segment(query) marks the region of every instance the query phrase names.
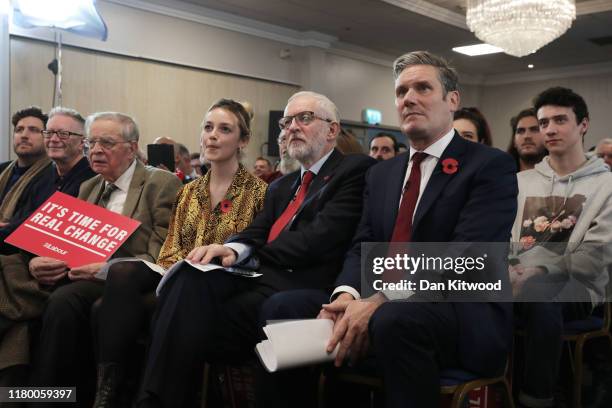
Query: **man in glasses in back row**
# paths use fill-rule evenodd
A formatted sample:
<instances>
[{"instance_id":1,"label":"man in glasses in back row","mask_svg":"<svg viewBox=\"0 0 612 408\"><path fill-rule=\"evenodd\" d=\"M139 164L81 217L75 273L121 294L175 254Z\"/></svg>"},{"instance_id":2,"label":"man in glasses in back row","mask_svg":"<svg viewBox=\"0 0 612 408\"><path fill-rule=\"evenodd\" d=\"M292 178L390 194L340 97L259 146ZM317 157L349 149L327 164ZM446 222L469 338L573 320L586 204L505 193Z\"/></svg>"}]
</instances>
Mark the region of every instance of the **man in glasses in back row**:
<instances>
[{"instance_id":1,"label":"man in glasses in back row","mask_svg":"<svg viewBox=\"0 0 612 408\"><path fill-rule=\"evenodd\" d=\"M191 405L200 386L204 362L222 362L239 361L252 355L255 344L262 339L259 321L260 307L269 296L283 290L303 288L324 289L333 284L361 215L365 171L376 161L363 155L345 156L335 149L336 138L340 130L339 115L335 104L323 95L311 92L300 92L290 97L279 125L287 140L289 155L300 163L300 169L277 180L269 186L262 211L245 230L231 238L225 245L211 245L194 249L189 257L192 261L207 263L217 256L225 266L240 265L258 256L263 277L247 279L216 270L203 273L187 265L169 280L161 291L155 318L139 403L141 407L182 407Z\"/></svg>"}]
</instances>

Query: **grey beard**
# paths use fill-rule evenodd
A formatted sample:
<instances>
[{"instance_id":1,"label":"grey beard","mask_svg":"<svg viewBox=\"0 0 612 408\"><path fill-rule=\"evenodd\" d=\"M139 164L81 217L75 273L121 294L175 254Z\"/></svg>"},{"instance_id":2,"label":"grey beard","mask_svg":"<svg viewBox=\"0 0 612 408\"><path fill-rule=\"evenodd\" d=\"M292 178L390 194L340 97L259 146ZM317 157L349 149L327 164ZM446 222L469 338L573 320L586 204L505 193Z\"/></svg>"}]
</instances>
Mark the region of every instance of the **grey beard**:
<instances>
[{"instance_id":1,"label":"grey beard","mask_svg":"<svg viewBox=\"0 0 612 408\"><path fill-rule=\"evenodd\" d=\"M288 157L281 157L281 162L280 160L279 168L280 172L284 175L291 173L298 170L300 167L300 163L296 160L286 155Z\"/></svg>"}]
</instances>

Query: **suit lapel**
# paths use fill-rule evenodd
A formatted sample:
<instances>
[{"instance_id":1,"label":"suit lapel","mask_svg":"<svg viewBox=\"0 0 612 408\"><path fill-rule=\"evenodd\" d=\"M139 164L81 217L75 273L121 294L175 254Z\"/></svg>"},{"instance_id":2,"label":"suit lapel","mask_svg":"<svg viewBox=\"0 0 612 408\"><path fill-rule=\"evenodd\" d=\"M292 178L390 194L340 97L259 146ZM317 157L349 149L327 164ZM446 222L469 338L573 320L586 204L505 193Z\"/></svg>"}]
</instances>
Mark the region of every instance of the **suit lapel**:
<instances>
[{"instance_id":1,"label":"suit lapel","mask_svg":"<svg viewBox=\"0 0 612 408\"><path fill-rule=\"evenodd\" d=\"M94 185L86 199L88 202L96 204L98 203L104 190L105 184L105 182L102 176L96 176L99 178L98 182Z\"/></svg>"},{"instance_id":2,"label":"suit lapel","mask_svg":"<svg viewBox=\"0 0 612 408\"><path fill-rule=\"evenodd\" d=\"M293 198L297 189L300 184L300 170L297 171L286 176L287 180L281 180L282 184L279 186L275 196L279 197L278 202L278 206L275 202L273 209L273 215L275 220L279 218L289 204ZM273 200L276 202L276 199Z\"/></svg>"},{"instance_id":3,"label":"suit lapel","mask_svg":"<svg viewBox=\"0 0 612 408\"><path fill-rule=\"evenodd\" d=\"M455 132L455 135L441 156L429 180L417 207L412 226L413 236L414 238L414 233L418 228L423 217L434 203L446 185L457 173L451 174L447 174L442 171L442 164L445 159L450 158L456 159L459 163L459 171L461 171L461 164L465 149L467 143L475 143L466 141Z\"/></svg>"},{"instance_id":4,"label":"suit lapel","mask_svg":"<svg viewBox=\"0 0 612 408\"><path fill-rule=\"evenodd\" d=\"M308 191L304 201L296 213L296 218L305 207L324 191L328 183L332 178L337 167L341 162L344 156L334 148L332 153L321 168L319 172L313 180L308 189Z\"/></svg>"},{"instance_id":5,"label":"suit lapel","mask_svg":"<svg viewBox=\"0 0 612 408\"><path fill-rule=\"evenodd\" d=\"M145 177L146 171L143 165L138 161L136 161L136 166L134 172L127 194L126 200L123 207L122 214L129 217L132 217L140 198L145 181Z\"/></svg>"},{"instance_id":6,"label":"suit lapel","mask_svg":"<svg viewBox=\"0 0 612 408\"><path fill-rule=\"evenodd\" d=\"M387 187L384 191L384 197L382 197L382 203L391 203L387 210L390 215L389 217L383 217L384 221L384 232L388 240L390 240L393 232L399 208L402 191L404 187L404 181L410 155L408 152L402 154L394 164L392 168L389 172L389 177L387 181Z\"/></svg>"}]
</instances>

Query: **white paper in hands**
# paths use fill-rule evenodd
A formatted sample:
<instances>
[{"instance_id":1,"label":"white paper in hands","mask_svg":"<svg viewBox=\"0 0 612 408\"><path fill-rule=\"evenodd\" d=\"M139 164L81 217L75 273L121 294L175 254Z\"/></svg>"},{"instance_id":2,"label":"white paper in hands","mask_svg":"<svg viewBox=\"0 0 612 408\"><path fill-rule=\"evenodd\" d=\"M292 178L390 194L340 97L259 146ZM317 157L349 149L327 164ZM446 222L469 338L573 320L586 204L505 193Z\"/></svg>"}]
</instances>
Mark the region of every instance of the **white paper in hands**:
<instances>
[{"instance_id":1,"label":"white paper in hands","mask_svg":"<svg viewBox=\"0 0 612 408\"><path fill-rule=\"evenodd\" d=\"M328 342L332 335L334 321L327 319L307 319L268 324L263 329L268 339L256 344L256 352L262 363L269 372L301 366L316 364L333 361L337 353L338 347L331 353L327 353L326 349Z\"/></svg>"},{"instance_id":2,"label":"white paper in hands","mask_svg":"<svg viewBox=\"0 0 612 408\"><path fill-rule=\"evenodd\" d=\"M188 260L181 260L170 267L164 274L156 290L156 295L159 296L162 288L167 281L186 263L194 268L204 272L215 270L223 270L229 273L243 277L250 278L254 278L262 276L262 274L257 272L236 267L225 267L215 264L204 264L194 263ZM145 263L149 264L151 263L147 262Z\"/></svg>"},{"instance_id":3,"label":"white paper in hands","mask_svg":"<svg viewBox=\"0 0 612 408\"><path fill-rule=\"evenodd\" d=\"M232 274L242 277L249 278L256 278L262 276L262 274L254 271L237 267L225 267L214 264L205 264L193 263L187 260L182 260L175 263L167 270L160 266L154 263L137 258L117 258L106 263L102 269L95 276L97 279L106 280L110 268L114 263L121 262L142 262L153 271L163 276L156 290L156 295L159 296L161 289L166 282L186 263L194 268L204 272L220 269Z\"/></svg>"}]
</instances>

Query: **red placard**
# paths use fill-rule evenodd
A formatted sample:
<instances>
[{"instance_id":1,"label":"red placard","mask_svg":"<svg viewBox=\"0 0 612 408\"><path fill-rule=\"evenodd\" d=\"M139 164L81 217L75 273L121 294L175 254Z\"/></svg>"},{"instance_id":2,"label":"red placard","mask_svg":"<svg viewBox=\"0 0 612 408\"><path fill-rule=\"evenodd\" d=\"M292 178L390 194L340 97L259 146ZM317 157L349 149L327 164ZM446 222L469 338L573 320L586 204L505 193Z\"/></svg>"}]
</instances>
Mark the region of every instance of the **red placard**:
<instances>
[{"instance_id":1,"label":"red placard","mask_svg":"<svg viewBox=\"0 0 612 408\"><path fill-rule=\"evenodd\" d=\"M7 238L5 242L37 255L63 260L72 268L92 263L105 261L124 243L140 224L140 222L71 196L57 191Z\"/></svg>"}]
</instances>

